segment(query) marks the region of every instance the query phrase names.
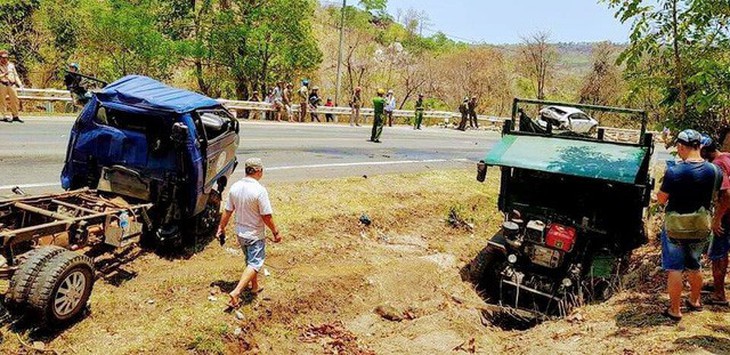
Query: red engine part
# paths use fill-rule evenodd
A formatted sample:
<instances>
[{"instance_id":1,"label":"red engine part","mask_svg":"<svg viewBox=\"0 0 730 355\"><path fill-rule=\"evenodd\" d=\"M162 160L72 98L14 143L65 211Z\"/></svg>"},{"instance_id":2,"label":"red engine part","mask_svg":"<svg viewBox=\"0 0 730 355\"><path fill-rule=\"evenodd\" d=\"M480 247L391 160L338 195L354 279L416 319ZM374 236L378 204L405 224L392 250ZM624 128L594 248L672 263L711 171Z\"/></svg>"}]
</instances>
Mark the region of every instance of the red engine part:
<instances>
[{"instance_id":1,"label":"red engine part","mask_svg":"<svg viewBox=\"0 0 730 355\"><path fill-rule=\"evenodd\" d=\"M575 242L576 236L576 232L575 228L563 226L563 225L553 223L549 225L548 230L546 237L546 245L553 248L561 250L567 252L571 251Z\"/></svg>"}]
</instances>

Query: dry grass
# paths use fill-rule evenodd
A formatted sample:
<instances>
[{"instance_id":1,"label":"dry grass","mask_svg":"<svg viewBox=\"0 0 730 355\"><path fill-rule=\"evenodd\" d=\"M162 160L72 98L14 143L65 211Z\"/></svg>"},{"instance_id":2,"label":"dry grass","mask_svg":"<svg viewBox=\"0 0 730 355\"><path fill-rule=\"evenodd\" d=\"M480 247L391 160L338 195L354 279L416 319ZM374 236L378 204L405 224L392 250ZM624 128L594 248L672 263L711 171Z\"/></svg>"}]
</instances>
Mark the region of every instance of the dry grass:
<instances>
[{"instance_id":1,"label":"dry grass","mask_svg":"<svg viewBox=\"0 0 730 355\"><path fill-rule=\"evenodd\" d=\"M491 170L486 185L475 182L471 171L449 171L268 185L275 211L285 242L268 246L266 268L271 274L263 279L264 293L241 308L243 321L223 311L226 298L220 291L231 289L243 267L243 260L232 240L223 249L213 242L188 260L162 258L147 253L123 267L131 276L97 282L91 301L91 315L62 332L45 334L26 329L3 329L2 353L26 352L13 333L28 341L40 341L60 353L134 354L139 353L195 353L202 354L254 352L275 353L446 353L455 348L470 349L472 345L480 353L614 353L619 352L654 353L703 351L718 352L730 343L730 316L713 309L690 315L677 327L656 316L662 307L662 275L655 272L656 248L650 246L638 254L636 271L627 280L628 289L606 303L584 307L580 312L582 320L549 322L523 332L506 332L481 325L479 312L482 302L469 283L462 281L459 271L470 262L502 220L496 209L498 174ZM449 227L445 221L451 208L476 225L475 232ZM408 317L400 322L386 321L373 311L377 306L387 306ZM370 227L362 227L357 220L364 212L374 221ZM216 301L209 300L212 291Z\"/></svg>"}]
</instances>

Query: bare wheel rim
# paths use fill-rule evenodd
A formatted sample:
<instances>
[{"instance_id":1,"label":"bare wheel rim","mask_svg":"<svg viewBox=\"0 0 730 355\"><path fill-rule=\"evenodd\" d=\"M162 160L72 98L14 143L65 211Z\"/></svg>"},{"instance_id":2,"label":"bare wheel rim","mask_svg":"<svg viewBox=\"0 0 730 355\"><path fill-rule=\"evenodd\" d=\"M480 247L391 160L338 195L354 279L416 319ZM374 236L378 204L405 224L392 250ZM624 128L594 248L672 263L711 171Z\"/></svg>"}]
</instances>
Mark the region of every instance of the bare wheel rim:
<instances>
[{"instance_id":1,"label":"bare wheel rim","mask_svg":"<svg viewBox=\"0 0 730 355\"><path fill-rule=\"evenodd\" d=\"M67 275L65 279L61 283L55 294L53 302L54 312L60 316L66 316L68 315L77 308L83 297L87 282L86 277L81 271L77 270Z\"/></svg>"}]
</instances>

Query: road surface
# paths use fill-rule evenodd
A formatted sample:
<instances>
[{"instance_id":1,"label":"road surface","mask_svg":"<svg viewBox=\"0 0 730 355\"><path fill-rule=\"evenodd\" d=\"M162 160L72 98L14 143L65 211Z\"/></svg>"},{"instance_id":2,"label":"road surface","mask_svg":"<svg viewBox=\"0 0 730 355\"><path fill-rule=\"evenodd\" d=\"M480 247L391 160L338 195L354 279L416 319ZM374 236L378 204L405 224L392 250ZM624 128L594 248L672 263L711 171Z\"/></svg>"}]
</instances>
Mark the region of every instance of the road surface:
<instances>
[{"instance_id":1,"label":"road surface","mask_svg":"<svg viewBox=\"0 0 730 355\"><path fill-rule=\"evenodd\" d=\"M266 168L265 181L273 182L410 172L449 168L475 169L475 162L483 158L486 152L499 138L499 133L487 131L473 131L461 132L449 129L430 127L418 132L407 126L385 127L381 144L366 142L370 134L370 127L351 127L346 125L282 123L241 120L241 143L237 153L239 162L254 156L263 158ZM45 192L60 190L59 179L73 118L68 117L43 118L27 118L25 124L0 123L0 195L7 195L12 187L18 185L28 192ZM242 169L238 169L235 178L242 173Z\"/></svg>"},{"instance_id":2,"label":"road surface","mask_svg":"<svg viewBox=\"0 0 730 355\"><path fill-rule=\"evenodd\" d=\"M437 127L428 127L421 131L416 131L407 126L385 127L381 144L366 142L370 134L370 127L351 127L346 125L282 123L241 120L241 143L237 153L240 162L249 157L262 157L266 166L265 181L274 182L424 171L434 169L461 168L475 170L475 165L499 139L499 133L494 131L470 131L464 132ZM70 117L29 117L24 124L0 122L0 195L8 195L12 186L20 186L29 193L60 191L59 180L70 130L74 119ZM671 156L658 144L656 159L665 160ZM241 177L242 169L238 169L233 178Z\"/></svg>"}]
</instances>

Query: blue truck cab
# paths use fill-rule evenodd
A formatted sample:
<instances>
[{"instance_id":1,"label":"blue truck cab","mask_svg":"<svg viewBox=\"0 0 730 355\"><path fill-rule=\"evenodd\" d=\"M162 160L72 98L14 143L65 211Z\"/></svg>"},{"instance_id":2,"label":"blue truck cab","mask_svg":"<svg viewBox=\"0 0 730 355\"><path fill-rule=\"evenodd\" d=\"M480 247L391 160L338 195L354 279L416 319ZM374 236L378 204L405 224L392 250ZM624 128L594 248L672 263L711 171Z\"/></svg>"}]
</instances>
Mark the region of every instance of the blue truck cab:
<instances>
[{"instance_id":1,"label":"blue truck cab","mask_svg":"<svg viewBox=\"0 0 730 355\"><path fill-rule=\"evenodd\" d=\"M61 179L63 189L70 190L86 187L130 200L151 202L155 205L150 211L146 225L160 241L175 240L189 233L210 233L218 221L221 195L237 165L236 151L239 144L239 123L231 113L214 99L193 92L170 87L148 77L133 75L124 77L108 85L94 95L82 110L72 129Z\"/></svg>"}]
</instances>

